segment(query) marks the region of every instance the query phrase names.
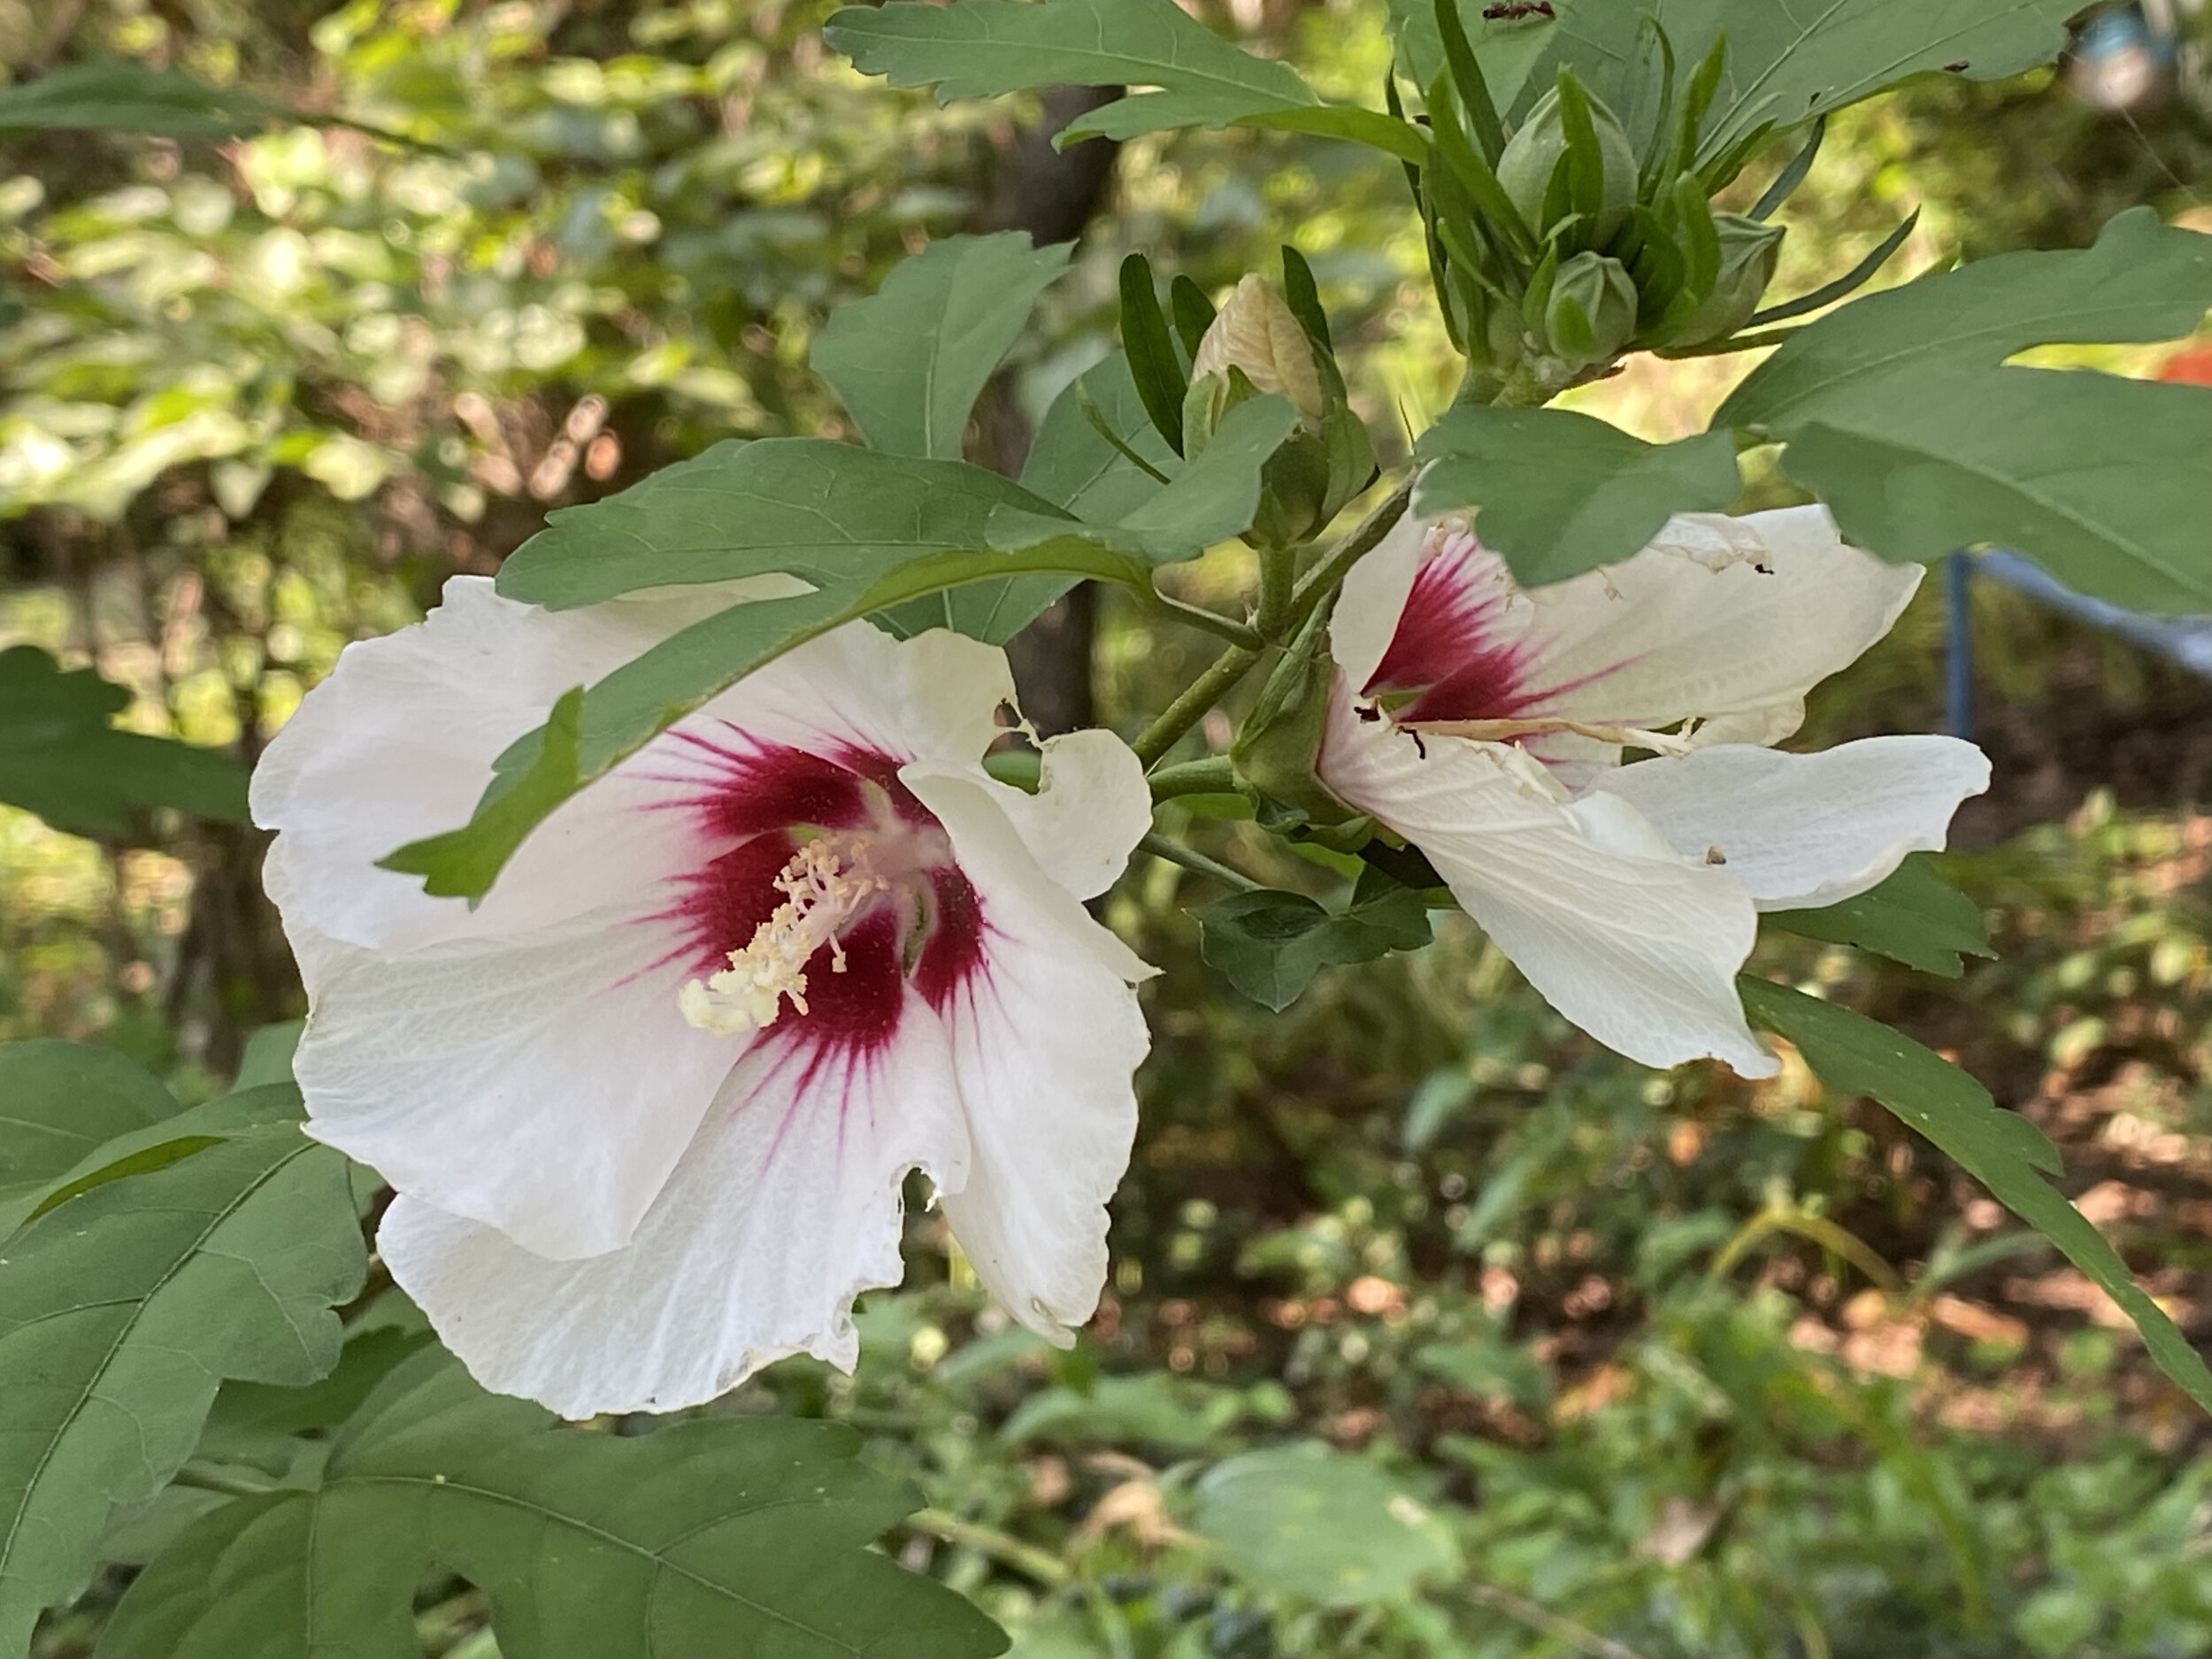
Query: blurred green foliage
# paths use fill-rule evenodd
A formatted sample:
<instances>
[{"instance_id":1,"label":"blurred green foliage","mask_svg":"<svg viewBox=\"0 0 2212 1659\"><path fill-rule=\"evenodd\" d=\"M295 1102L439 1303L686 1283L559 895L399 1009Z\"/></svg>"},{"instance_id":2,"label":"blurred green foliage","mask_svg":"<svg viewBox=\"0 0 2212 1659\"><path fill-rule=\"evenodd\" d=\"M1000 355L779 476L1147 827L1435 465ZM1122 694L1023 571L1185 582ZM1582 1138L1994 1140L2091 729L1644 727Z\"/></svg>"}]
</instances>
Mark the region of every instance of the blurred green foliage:
<instances>
[{"instance_id":1,"label":"blurred green foliage","mask_svg":"<svg viewBox=\"0 0 2212 1659\"><path fill-rule=\"evenodd\" d=\"M1061 1356L990 1311L935 1217L915 1206L912 1288L870 1301L857 1377L787 1361L717 1409L824 1415L861 1428L876 1466L917 1478L933 1505L893 1547L1009 1624L1023 1659L1628 1654L1652 1659L2181 1659L2212 1648L2205 1432L2082 1281L1882 1114L1825 1098L1799 1065L1759 1088L1703 1071L1646 1075L1579 1039L1463 927L1421 956L1332 969L1283 1017L1224 994L1183 908L1220 894L1202 878L1142 859L1109 902L1110 920L1159 964L1139 1156L1116 1205L1114 1286L1091 1336ZM0 143L0 645L28 641L131 687L127 727L253 754L348 641L419 616L449 572L491 568L557 505L593 498L723 436L842 433L838 410L803 365L826 315L933 234L995 226L1035 103L945 109L860 81L818 45L826 5L764 0L0 1L0 58L18 74L104 52L136 57L404 134L429 150L308 127L222 145L73 134ZM1985 911L2002 955L1942 984L1834 946L1780 942L1764 966L1896 1022L1961 1061L2062 1143L2085 1207L2194 1334L2212 1324L2212 696L1999 593L1977 613L2001 780L1945 868ZM1288 238L1309 256L1385 460L1442 410L1457 370L1422 291L1420 234L1391 163L1340 145L1252 133L1141 139L1121 151L1111 198L1009 368L1007 403L1027 419L1109 347L1118 261L1134 249L1217 295ZM255 888L251 836L169 818L96 844L0 809L0 1035L92 1038L139 1055L197 1101L235 1069L248 1029L298 1012L297 987ZM2185 206L2205 145L2183 110L2116 126L2069 106L2046 74L1988 88L1943 81L1843 115L1790 221L1779 293L1814 286L1925 202L1904 272L1955 250L2081 243L2121 205ZM1228 0L1197 7L1217 28L1279 50L1331 97L1370 97L1387 57L1379 5ZM1822 694L1812 738L1936 725L1941 605L1924 595L1889 642ZM1205 641L1108 607L1095 661L1102 715L1125 728L1201 664ZM1575 400L1656 440L1694 430L1736 369L1644 363ZM425 1588L419 1624L430 1652L488 1659L480 1596L452 1582ZM1202 815L1194 833L1275 882L1301 884L1292 854ZM82 1655L112 1594L49 1624L43 1654ZM402 1355L388 1301L354 1335ZM1317 1514L1339 1568L1313 1566Z\"/></svg>"}]
</instances>

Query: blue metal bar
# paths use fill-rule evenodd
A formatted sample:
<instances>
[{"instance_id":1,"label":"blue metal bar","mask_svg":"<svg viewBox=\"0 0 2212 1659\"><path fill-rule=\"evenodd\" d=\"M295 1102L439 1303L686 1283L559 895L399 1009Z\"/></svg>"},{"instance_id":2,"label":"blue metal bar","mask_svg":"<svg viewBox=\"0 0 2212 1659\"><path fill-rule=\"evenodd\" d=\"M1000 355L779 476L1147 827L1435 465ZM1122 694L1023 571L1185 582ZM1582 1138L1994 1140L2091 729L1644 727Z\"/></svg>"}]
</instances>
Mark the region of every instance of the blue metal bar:
<instances>
[{"instance_id":1,"label":"blue metal bar","mask_svg":"<svg viewBox=\"0 0 2212 1659\"><path fill-rule=\"evenodd\" d=\"M1973 557L1977 569L2070 617L2103 629L2200 675L2212 679L2212 617L2162 618L2142 615L2075 592L2018 554L1999 551ZM1954 575L1951 587L1955 593L1964 579ZM1963 561L1956 556L1949 562L1955 569Z\"/></svg>"},{"instance_id":2,"label":"blue metal bar","mask_svg":"<svg viewBox=\"0 0 2212 1659\"><path fill-rule=\"evenodd\" d=\"M1970 587L1977 556L1958 552L1945 561L1945 589L1947 611L1946 670L1947 729L1952 736L1971 741L1974 728L1974 689Z\"/></svg>"}]
</instances>

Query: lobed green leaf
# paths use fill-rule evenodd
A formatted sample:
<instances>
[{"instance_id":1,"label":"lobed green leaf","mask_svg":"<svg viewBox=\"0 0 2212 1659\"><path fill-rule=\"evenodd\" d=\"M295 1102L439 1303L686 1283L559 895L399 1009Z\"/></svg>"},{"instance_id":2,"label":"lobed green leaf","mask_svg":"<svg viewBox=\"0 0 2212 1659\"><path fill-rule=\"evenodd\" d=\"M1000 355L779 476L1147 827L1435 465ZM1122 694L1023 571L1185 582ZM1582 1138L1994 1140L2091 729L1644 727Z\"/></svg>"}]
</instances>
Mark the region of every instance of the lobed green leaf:
<instances>
[{"instance_id":1,"label":"lobed green leaf","mask_svg":"<svg viewBox=\"0 0 2212 1659\"><path fill-rule=\"evenodd\" d=\"M303 1138L296 1090L272 1087L170 1120L179 1138L204 1130L221 1142L157 1171L96 1187L34 1222L11 1240L0 1266L0 1393L9 1403L0 1438L0 1654L21 1654L39 1610L77 1594L112 1511L152 1497L190 1454L219 1382L227 1377L296 1386L328 1372L339 1355L339 1326L332 1308L358 1292L366 1267L342 1155Z\"/></svg>"},{"instance_id":2,"label":"lobed green leaf","mask_svg":"<svg viewBox=\"0 0 2212 1659\"><path fill-rule=\"evenodd\" d=\"M1962 956L1993 957L1981 911L1975 903L1944 880L1929 855L1916 854L1908 857L1893 874L1869 891L1817 910L1787 910L1765 912L1763 922L1803 937L1855 947L1941 977L1957 979L1963 973Z\"/></svg>"},{"instance_id":3,"label":"lobed green leaf","mask_svg":"<svg viewBox=\"0 0 2212 1659\"><path fill-rule=\"evenodd\" d=\"M1481 22L1486 0L1457 0L1502 111L1516 118L1549 86L1559 66L1569 66L1619 116L1639 148L1661 118L1663 93L1642 72L1641 19L1647 13L1665 33L1679 64L1700 64L1724 36L1728 49L1725 68L1700 128L1706 153L1717 153L1767 121L1787 128L1864 99L1917 73L1948 71L1976 80L2001 79L2055 59L2067 44L2069 21L2082 9L2078 0L1826 0L1816 6L1793 6L1770 0L1655 0L1632 6L1617 0L1554 0L1555 22ZM1423 0L1391 0L1402 55L1425 86L1440 61L1441 46Z\"/></svg>"},{"instance_id":4,"label":"lobed green leaf","mask_svg":"<svg viewBox=\"0 0 2212 1659\"><path fill-rule=\"evenodd\" d=\"M1415 950L1430 943L1432 933L1422 894L1395 886L1334 913L1303 894L1268 889L1235 895L1198 909L1202 957L1247 995L1277 1012L1294 1002L1323 966L1367 962L1394 950Z\"/></svg>"},{"instance_id":5,"label":"lobed green leaf","mask_svg":"<svg viewBox=\"0 0 2212 1659\"><path fill-rule=\"evenodd\" d=\"M103 1659L295 1659L304 1653L344 1653L355 1659L411 1659L419 1652L411 1602L432 1567L459 1574L488 1593L498 1648L509 1659L605 1659L611 1655L775 1655L780 1659L983 1659L1005 1648L1005 1635L957 1594L866 1548L918 1505L918 1494L859 1463L860 1436L842 1425L764 1417L698 1419L631 1438L563 1427L539 1407L485 1394L447 1355L427 1351L400 1363L354 1414L312 1486L234 1502L195 1524L132 1585L99 1648Z\"/></svg>"},{"instance_id":6,"label":"lobed green leaf","mask_svg":"<svg viewBox=\"0 0 2212 1659\"><path fill-rule=\"evenodd\" d=\"M53 657L32 646L0 649L0 802L30 810L58 828L79 833L123 835L131 832L133 812L158 806L213 819L238 821L247 818L247 772L234 757L226 752L112 728L109 721L129 705L130 693L88 669L63 672Z\"/></svg>"},{"instance_id":7,"label":"lobed green leaf","mask_svg":"<svg viewBox=\"0 0 2212 1659\"><path fill-rule=\"evenodd\" d=\"M1087 137L1125 138L1172 128L1242 126L1297 130L1351 140L1417 161L1425 150L1417 131L1376 111L1325 104L1289 65L1256 58L1211 33L1171 0L955 0L946 6L896 0L883 6L849 6L833 14L823 31L829 44L849 56L862 73L883 74L894 87L936 86L939 101L990 96L1057 85L1154 88L1080 117L1058 136L1063 144Z\"/></svg>"},{"instance_id":8,"label":"lobed green leaf","mask_svg":"<svg viewBox=\"0 0 2212 1659\"><path fill-rule=\"evenodd\" d=\"M1415 511L1424 515L1474 508L1483 544L1503 556L1517 579L1530 586L1561 580L1597 566L1621 562L1643 549L1677 511L1726 510L1740 492L1734 442L1725 432L1709 433L1665 445L1651 445L1598 419L1559 409L1515 410L1472 406L1455 411L1420 438L1416 457L1428 463L1417 487Z\"/></svg>"},{"instance_id":9,"label":"lobed green leaf","mask_svg":"<svg viewBox=\"0 0 2212 1659\"><path fill-rule=\"evenodd\" d=\"M0 1237L14 1230L58 1187L101 1166L104 1147L119 1137L154 1127L174 1116L178 1105L167 1088L143 1067L118 1051L50 1039L0 1045Z\"/></svg>"},{"instance_id":10,"label":"lobed green leaf","mask_svg":"<svg viewBox=\"0 0 2212 1659\"><path fill-rule=\"evenodd\" d=\"M1040 294L1065 270L1072 243L1034 249L1025 233L1010 231L990 235L943 238L895 267L875 295L836 309L812 345L810 365L834 389L870 446L890 454L960 460L964 430L976 399L1018 336Z\"/></svg>"},{"instance_id":11,"label":"lobed green leaf","mask_svg":"<svg viewBox=\"0 0 2212 1659\"><path fill-rule=\"evenodd\" d=\"M1950 1156L2118 1302L2138 1328L2154 1363L2199 1404L2212 1410L2212 1370L2162 1308L2140 1288L2113 1245L2045 1178L2062 1172L2061 1156L2038 1127L2016 1113L2001 1110L1976 1079L1908 1037L1863 1016L1748 974L1739 980L1747 1010L1755 1023L1791 1041L1821 1081L1841 1093L1875 1099Z\"/></svg>"},{"instance_id":12,"label":"lobed green leaf","mask_svg":"<svg viewBox=\"0 0 2212 1659\"><path fill-rule=\"evenodd\" d=\"M2025 553L2070 586L2128 608L2171 613L2212 610L2212 547L2200 527L2212 520L2212 389L2134 381L2103 373L2003 366L2013 355L2045 344L2151 342L2190 334L2212 303L2212 237L2161 225L2147 208L2117 216L2089 250L2006 254L1857 301L1801 329L1729 397L1714 422L1786 444L1783 470L1832 506L1847 538L1890 559L1932 561L1963 547L1994 544Z\"/></svg>"}]
</instances>

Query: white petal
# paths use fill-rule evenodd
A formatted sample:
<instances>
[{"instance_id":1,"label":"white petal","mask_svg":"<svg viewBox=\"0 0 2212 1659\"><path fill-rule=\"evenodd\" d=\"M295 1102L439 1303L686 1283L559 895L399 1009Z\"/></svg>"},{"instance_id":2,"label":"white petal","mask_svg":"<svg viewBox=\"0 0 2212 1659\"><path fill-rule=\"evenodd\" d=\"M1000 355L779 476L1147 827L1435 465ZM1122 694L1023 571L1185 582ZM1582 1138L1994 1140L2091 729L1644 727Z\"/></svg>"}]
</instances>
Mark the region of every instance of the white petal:
<instances>
[{"instance_id":1,"label":"white petal","mask_svg":"<svg viewBox=\"0 0 2212 1659\"><path fill-rule=\"evenodd\" d=\"M925 1010L910 1010L895 1041L852 1070L834 1053L789 1041L757 1045L741 1061L629 1246L582 1261L553 1261L532 1255L503 1234L403 1195L383 1220L378 1245L396 1281L421 1305L443 1339L486 1387L536 1399L569 1418L605 1411L670 1410L713 1399L772 1359L803 1351L849 1371L858 1353L850 1303L864 1291L900 1282L901 1182L917 1166L943 1185L963 1179L965 1151L940 1028Z\"/></svg>"},{"instance_id":2,"label":"white petal","mask_svg":"<svg viewBox=\"0 0 2212 1659\"><path fill-rule=\"evenodd\" d=\"M1121 739L1107 730L1084 730L1048 740L1042 747L1041 786L1035 795L993 783L990 793L1032 856L1055 883L1080 900L1097 896L1119 878L1135 845L1151 827L1153 808L1141 762Z\"/></svg>"},{"instance_id":3,"label":"white petal","mask_svg":"<svg viewBox=\"0 0 2212 1659\"><path fill-rule=\"evenodd\" d=\"M1408 514L1347 574L1330 626L1331 654L1350 685L1364 687L1380 664L1394 634L1425 555L1432 522Z\"/></svg>"},{"instance_id":4,"label":"white petal","mask_svg":"<svg viewBox=\"0 0 2212 1659\"><path fill-rule=\"evenodd\" d=\"M628 856L610 856L603 833L624 819L617 787L576 798L541 829L481 908L426 895L418 879L376 868L375 862L405 842L465 823L492 777L492 761L516 739L541 724L553 702L572 686L595 680L730 598L727 589L554 613L499 597L488 578L454 577L426 623L349 646L265 750L251 783L254 821L280 833L274 858L286 867L287 930L309 929L361 946L393 947L541 926L600 905L637 880L643 827L624 830ZM558 872L551 879L530 879L528 862Z\"/></svg>"},{"instance_id":5,"label":"white petal","mask_svg":"<svg viewBox=\"0 0 2212 1659\"><path fill-rule=\"evenodd\" d=\"M518 939L457 941L397 956L324 941L300 952L314 1004L294 1065L311 1114L310 1133L377 1169L392 1186L460 1215L503 1229L526 1247L549 1256L590 1256L626 1242L687 1143L740 1051L729 1041L689 1026L676 997L691 964L664 964L670 937L625 912L602 910Z\"/></svg>"},{"instance_id":6,"label":"white petal","mask_svg":"<svg viewBox=\"0 0 2212 1659\"><path fill-rule=\"evenodd\" d=\"M1863 892L1888 877L1909 852L1941 849L1958 803L1988 787L1990 763L1975 745L1942 736L1887 736L1854 741L1817 754L1798 755L1740 745L1704 749L1683 758L1655 758L1619 769L1601 780L1599 788L1633 805L1683 855L1701 859L1717 848L1727 874L1746 887L1762 910L1819 908Z\"/></svg>"},{"instance_id":7,"label":"white petal","mask_svg":"<svg viewBox=\"0 0 2212 1659\"><path fill-rule=\"evenodd\" d=\"M1747 895L1721 872L1667 854L1654 834L1611 804L1578 815L1541 764L1509 746L1430 736L1421 742L1384 723L1360 723L1340 682L1322 757L1321 778L1335 793L1420 848L1473 918L1555 1009L1601 1042L1645 1064L1664 1067L1712 1056L1747 1077L1772 1075L1777 1065L1749 1032L1733 981L1755 939L1756 919Z\"/></svg>"},{"instance_id":8,"label":"white petal","mask_svg":"<svg viewBox=\"0 0 2212 1659\"><path fill-rule=\"evenodd\" d=\"M902 641L867 624L856 621L783 655L709 704L703 712L731 720L758 739L804 747L824 740L856 745L902 762L916 759L971 764L1005 730L996 715L1015 698L1011 674L1003 650L941 628Z\"/></svg>"},{"instance_id":9,"label":"white petal","mask_svg":"<svg viewBox=\"0 0 2212 1659\"><path fill-rule=\"evenodd\" d=\"M1647 549L1625 562L1535 592L1524 647L1525 683L1534 695L1525 712L1650 729L1693 717L1713 723L1708 741L1777 741L1796 729L1807 690L1856 659L1893 626L1923 577L1921 566L1889 565L1842 542L1825 509L1815 505L1731 518L1701 514L1677 518Z\"/></svg>"},{"instance_id":10,"label":"white petal","mask_svg":"<svg viewBox=\"0 0 2212 1659\"><path fill-rule=\"evenodd\" d=\"M972 1152L965 1186L947 1186L941 1202L952 1227L984 1282L1020 1322L1056 1340L1094 1312L1106 1271L1107 1204L1125 1170L1138 1113L1131 1078L1149 1041L1131 983L1152 972L1026 854L993 783L973 776L910 767L902 776L945 826L979 900L986 943L982 971L956 989L944 1010Z\"/></svg>"}]
</instances>

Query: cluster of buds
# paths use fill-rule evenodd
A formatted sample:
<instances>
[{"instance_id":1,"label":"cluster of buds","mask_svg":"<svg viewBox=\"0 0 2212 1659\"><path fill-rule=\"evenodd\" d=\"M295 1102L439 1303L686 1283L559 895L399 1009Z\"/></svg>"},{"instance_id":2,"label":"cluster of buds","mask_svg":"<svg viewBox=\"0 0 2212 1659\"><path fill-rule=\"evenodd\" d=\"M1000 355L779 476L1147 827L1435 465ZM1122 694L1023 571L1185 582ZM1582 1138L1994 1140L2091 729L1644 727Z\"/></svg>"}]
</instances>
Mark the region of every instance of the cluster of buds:
<instances>
[{"instance_id":1,"label":"cluster of buds","mask_svg":"<svg viewBox=\"0 0 2212 1659\"><path fill-rule=\"evenodd\" d=\"M1768 123L1724 142L1704 141L1704 126L1726 67L1724 39L1678 93L1673 51L1655 22L1646 19L1655 117L1640 143L1568 68L1510 134L1500 119L1455 4L1437 0L1446 68L1425 91L1432 161L1407 168L1426 229L1432 272L1452 341L1471 361L1463 401L1536 404L1601 373L1628 350L1648 349L1678 356L1730 347L1747 327L1763 322L1760 304L1775 272L1784 231L1767 219L1802 179L1819 134L1748 214L1715 212L1710 199L1736 178L1773 131Z\"/></svg>"},{"instance_id":2,"label":"cluster of buds","mask_svg":"<svg viewBox=\"0 0 2212 1659\"><path fill-rule=\"evenodd\" d=\"M1269 394L1286 397L1299 411L1299 426L1263 469L1261 507L1247 539L1262 548L1294 548L1319 532L1377 476L1376 457L1365 426L1351 409L1311 272L1295 249L1284 248L1285 292L1255 274L1246 276L1217 309L1188 279L1179 277L1171 292L1174 329L1160 308L1149 266L1141 255L1131 255L1122 272L1122 333L1133 378L1156 428L1188 461L1198 457L1231 409L1251 398Z\"/></svg>"}]
</instances>

